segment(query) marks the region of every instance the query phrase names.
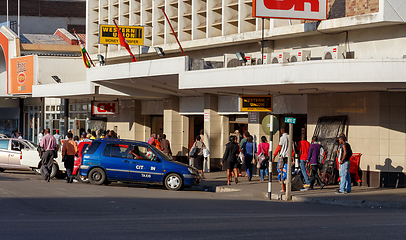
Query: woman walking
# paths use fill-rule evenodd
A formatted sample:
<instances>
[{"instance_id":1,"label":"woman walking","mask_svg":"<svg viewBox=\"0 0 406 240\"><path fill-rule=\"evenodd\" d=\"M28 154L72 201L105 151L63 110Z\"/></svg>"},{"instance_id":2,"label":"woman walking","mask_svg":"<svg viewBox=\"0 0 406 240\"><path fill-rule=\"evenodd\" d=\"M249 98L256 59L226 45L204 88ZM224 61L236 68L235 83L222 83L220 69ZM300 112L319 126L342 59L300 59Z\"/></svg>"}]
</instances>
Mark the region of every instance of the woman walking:
<instances>
[{"instance_id":1,"label":"woman walking","mask_svg":"<svg viewBox=\"0 0 406 240\"><path fill-rule=\"evenodd\" d=\"M226 144L226 147L221 164L222 166L226 161L227 173L227 185L230 185L231 177L232 173L233 175L237 184L238 182L238 163L237 158L239 154L239 146L236 139L236 136L230 136L229 139L229 143Z\"/></svg>"},{"instance_id":2,"label":"woman walking","mask_svg":"<svg viewBox=\"0 0 406 240\"><path fill-rule=\"evenodd\" d=\"M256 151L256 147L253 142L253 137L248 135L247 140L243 145L242 151L244 155L245 159L245 164L248 181L251 181L252 177L253 165L252 163L253 157Z\"/></svg>"},{"instance_id":3,"label":"woman walking","mask_svg":"<svg viewBox=\"0 0 406 240\"><path fill-rule=\"evenodd\" d=\"M73 179L73 175L72 175L74 164L74 156L78 153L78 149L77 144L73 139L72 141L73 136L72 132L67 134L68 139L69 140L65 141L62 147L62 158L64 162L64 165L66 169L67 179L67 183L72 183Z\"/></svg>"},{"instance_id":4,"label":"woman walking","mask_svg":"<svg viewBox=\"0 0 406 240\"><path fill-rule=\"evenodd\" d=\"M262 155L268 156L269 148L270 146L268 142L267 144L267 140L265 136L262 136L261 138L261 142L258 146L258 156L262 153L264 154ZM260 174L261 180L259 181L264 181L264 171L266 174L267 165L267 161L263 161L261 164L260 169Z\"/></svg>"},{"instance_id":5,"label":"woman walking","mask_svg":"<svg viewBox=\"0 0 406 240\"><path fill-rule=\"evenodd\" d=\"M189 153L189 156L192 157L192 155L195 155L194 160L194 167L196 167L203 175L203 161L204 163L203 148L204 144L201 140L200 136L198 134L195 139L195 141ZM196 149L194 154L192 154L192 151L195 147Z\"/></svg>"}]
</instances>

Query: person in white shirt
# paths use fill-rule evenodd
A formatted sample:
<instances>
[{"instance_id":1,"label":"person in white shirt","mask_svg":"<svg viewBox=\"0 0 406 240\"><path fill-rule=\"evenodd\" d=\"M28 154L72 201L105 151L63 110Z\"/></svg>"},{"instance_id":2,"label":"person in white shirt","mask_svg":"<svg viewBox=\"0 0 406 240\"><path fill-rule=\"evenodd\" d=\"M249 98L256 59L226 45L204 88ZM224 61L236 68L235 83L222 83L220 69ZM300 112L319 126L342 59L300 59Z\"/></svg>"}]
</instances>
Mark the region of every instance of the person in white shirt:
<instances>
[{"instance_id":1,"label":"person in white shirt","mask_svg":"<svg viewBox=\"0 0 406 240\"><path fill-rule=\"evenodd\" d=\"M44 134L45 130L43 128L39 134L38 133L37 141L38 145L39 145L41 141L44 136Z\"/></svg>"},{"instance_id":2,"label":"person in white shirt","mask_svg":"<svg viewBox=\"0 0 406 240\"><path fill-rule=\"evenodd\" d=\"M57 149L58 151L61 144L61 141L62 137L59 133L59 129L57 129L55 134L53 136L55 137L57 145Z\"/></svg>"},{"instance_id":3,"label":"person in white shirt","mask_svg":"<svg viewBox=\"0 0 406 240\"><path fill-rule=\"evenodd\" d=\"M286 132L286 131L285 127L281 127L280 132L282 135L279 142L280 148L279 157L280 161L278 161L278 172L279 172L278 176L278 180L280 181L282 189L281 192L285 192L286 190L286 185L284 181L286 180L287 176L287 170L288 150L289 136Z\"/></svg>"}]
</instances>

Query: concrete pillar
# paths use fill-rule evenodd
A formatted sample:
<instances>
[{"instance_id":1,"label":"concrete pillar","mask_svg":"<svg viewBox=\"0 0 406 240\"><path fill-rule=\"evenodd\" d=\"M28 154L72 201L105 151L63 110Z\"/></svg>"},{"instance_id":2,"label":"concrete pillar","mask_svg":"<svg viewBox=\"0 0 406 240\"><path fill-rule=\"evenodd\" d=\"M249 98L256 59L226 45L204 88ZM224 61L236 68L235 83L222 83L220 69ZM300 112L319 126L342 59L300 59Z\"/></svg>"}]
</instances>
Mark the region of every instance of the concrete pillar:
<instances>
[{"instance_id":1,"label":"concrete pillar","mask_svg":"<svg viewBox=\"0 0 406 240\"><path fill-rule=\"evenodd\" d=\"M148 140L151 134L151 119L150 115L142 115L142 105L140 100L135 100L134 111L134 139L140 141L144 141L144 142Z\"/></svg>"},{"instance_id":2,"label":"concrete pillar","mask_svg":"<svg viewBox=\"0 0 406 240\"><path fill-rule=\"evenodd\" d=\"M224 148L224 138L228 136L228 118L223 117L218 114L218 99L217 95L209 94L205 94L204 99L204 141L205 145L209 148L211 154L209 158L205 159L204 166L204 172L210 172L210 167L220 168L220 162L224 152L222 152ZM222 127L227 126L224 128Z\"/></svg>"},{"instance_id":3,"label":"concrete pillar","mask_svg":"<svg viewBox=\"0 0 406 240\"><path fill-rule=\"evenodd\" d=\"M174 97L170 99L166 99L164 103L164 133L167 137L170 143L173 156L179 161L186 163L188 162L186 155L188 152L189 128L189 117L185 116L179 114L179 97Z\"/></svg>"}]
</instances>

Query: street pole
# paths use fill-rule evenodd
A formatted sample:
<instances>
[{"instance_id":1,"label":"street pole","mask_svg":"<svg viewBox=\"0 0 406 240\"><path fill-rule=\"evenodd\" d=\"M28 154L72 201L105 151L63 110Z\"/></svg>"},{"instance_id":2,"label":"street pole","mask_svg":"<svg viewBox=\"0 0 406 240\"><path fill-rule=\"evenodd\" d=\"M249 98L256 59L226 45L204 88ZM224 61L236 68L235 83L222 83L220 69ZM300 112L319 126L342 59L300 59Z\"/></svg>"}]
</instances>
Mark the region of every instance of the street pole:
<instances>
[{"instance_id":1,"label":"street pole","mask_svg":"<svg viewBox=\"0 0 406 240\"><path fill-rule=\"evenodd\" d=\"M261 53L262 57L261 64L265 64L263 63L264 59L264 18L262 18L262 32L261 47Z\"/></svg>"},{"instance_id":2,"label":"street pole","mask_svg":"<svg viewBox=\"0 0 406 240\"><path fill-rule=\"evenodd\" d=\"M289 136L288 153L288 157L287 174L286 193L286 201L292 200L291 199L291 179L292 157L293 136L293 124L291 123L289 123Z\"/></svg>"},{"instance_id":3,"label":"street pole","mask_svg":"<svg viewBox=\"0 0 406 240\"><path fill-rule=\"evenodd\" d=\"M20 37L20 0L18 0L18 37Z\"/></svg>"},{"instance_id":4,"label":"street pole","mask_svg":"<svg viewBox=\"0 0 406 240\"><path fill-rule=\"evenodd\" d=\"M270 152L268 162L268 199L271 200L272 194L272 161L273 143L273 115L271 115L270 118L270 137L269 148Z\"/></svg>"}]
</instances>

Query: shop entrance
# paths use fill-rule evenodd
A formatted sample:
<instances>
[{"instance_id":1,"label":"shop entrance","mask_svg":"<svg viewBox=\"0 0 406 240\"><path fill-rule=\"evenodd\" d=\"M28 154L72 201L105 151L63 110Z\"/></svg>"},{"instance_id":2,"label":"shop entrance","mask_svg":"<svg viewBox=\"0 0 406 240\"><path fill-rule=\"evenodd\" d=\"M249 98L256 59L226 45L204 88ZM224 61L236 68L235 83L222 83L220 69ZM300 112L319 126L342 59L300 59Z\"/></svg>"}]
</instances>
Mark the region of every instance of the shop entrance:
<instances>
[{"instance_id":1,"label":"shop entrance","mask_svg":"<svg viewBox=\"0 0 406 240\"><path fill-rule=\"evenodd\" d=\"M198 115L192 115L194 116L189 116L189 151L192 146L195 140L196 135L200 135L200 132L203 128L204 130L204 116Z\"/></svg>"},{"instance_id":2,"label":"shop entrance","mask_svg":"<svg viewBox=\"0 0 406 240\"><path fill-rule=\"evenodd\" d=\"M38 106L25 106L24 109L24 122L23 127L24 125L23 133L23 137L28 140L33 141L31 142L37 143L37 138L40 131L41 123L40 124L41 118L41 114L40 110Z\"/></svg>"},{"instance_id":3,"label":"shop entrance","mask_svg":"<svg viewBox=\"0 0 406 240\"><path fill-rule=\"evenodd\" d=\"M161 135L163 134L163 116L151 116L151 133L153 133Z\"/></svg>"},{"instance_id":4,"label":"shop entrance","mask_svg":"<svg viewBox=\"0 0 406 240\"><path fill-rule=\"evenodd\" d=\"M230 135L236 135L238 139L237 139L239 143L241 141L243 133L248 130L248 115L244 115L246 114L242 115L230 115L229 118L229 129Z\"/></svg>"}]
</instances>

